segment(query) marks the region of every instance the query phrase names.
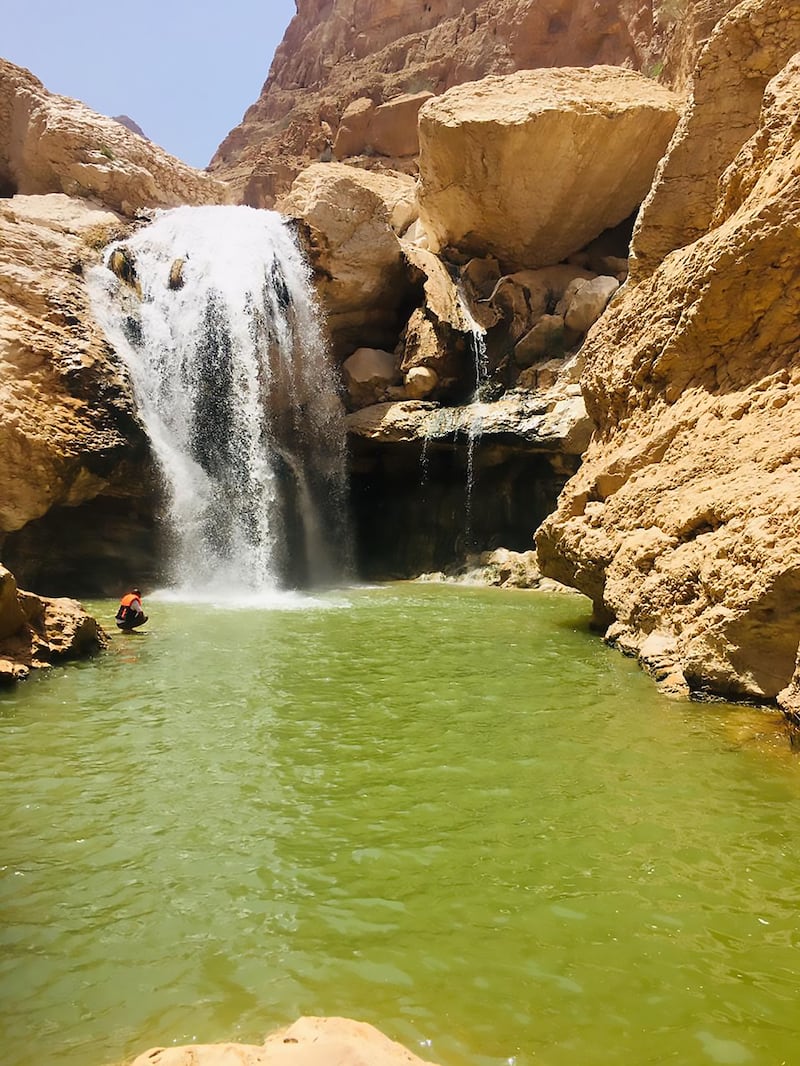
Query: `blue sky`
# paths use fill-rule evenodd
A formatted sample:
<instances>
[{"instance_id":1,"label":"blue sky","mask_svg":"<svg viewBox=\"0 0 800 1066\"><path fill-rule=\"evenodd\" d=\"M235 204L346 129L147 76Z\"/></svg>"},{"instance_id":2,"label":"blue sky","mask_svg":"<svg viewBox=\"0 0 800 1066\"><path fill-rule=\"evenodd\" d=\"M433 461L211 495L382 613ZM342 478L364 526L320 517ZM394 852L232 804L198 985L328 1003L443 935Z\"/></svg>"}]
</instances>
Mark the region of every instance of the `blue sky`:
<instances>
[{"instance_id":1,"label":"blue sky","mask_svg":"<svg viewBox=\"0 0 800 1066\"><path fill-rule=\"evenodd\" d=\"M136 0L132 5L96 0L20 0L2 21L0 55L32 71L50 91L82 100L95 110L108 115L129 114L152 140L193 166L204 168L229 130L239 123L247 107L257 99L277 47L295 11L295 0L217 0L203 4L193 0Z\"/></svg>"}]
</instances>

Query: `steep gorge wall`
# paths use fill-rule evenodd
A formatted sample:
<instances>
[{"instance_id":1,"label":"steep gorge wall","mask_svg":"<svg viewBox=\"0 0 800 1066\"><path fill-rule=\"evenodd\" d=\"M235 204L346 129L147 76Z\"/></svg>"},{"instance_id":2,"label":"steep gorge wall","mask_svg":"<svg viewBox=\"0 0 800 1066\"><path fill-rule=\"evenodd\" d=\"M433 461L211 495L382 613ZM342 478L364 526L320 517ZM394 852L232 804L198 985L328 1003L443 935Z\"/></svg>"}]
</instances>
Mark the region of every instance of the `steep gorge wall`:
<instances>
[{"instance_id":1,"label":"steep gorge wall","mask_svg":"<svg viewBox=\"0 0 800 1066\"><path fill-rule=\"evenodd\" d=\"M416 173L416 113L426 97L489 75L543 67L619 65L643 72L682 92L687 86L698 47L735 0L499 0L427 0L426 4L399 0L298 0L298 11L278 49L262 94L219 148L209 167L212 173L230 182L239 198L255 206L272 206L290 187L295 176L308 163L333 157L369 168L390 167Z\"/></svg>"},{"instance_id":2,"label":"steep gorge wall","mask_svg":"<svg viewBox=\"0 0 800 1066\"><path fill-rule=\"evenodd\" d=\"M746 0L720 23L698 62L693 95L634 230L631 278L585 344L584 394L597 428L580 470L537 536L544 571L590 595L608 638L678 691L688 688L759 699L778 699L787 710L798 711L798 643L800 632L800 218L800 8L780 0Z\"/></svg>"}]
</instances>

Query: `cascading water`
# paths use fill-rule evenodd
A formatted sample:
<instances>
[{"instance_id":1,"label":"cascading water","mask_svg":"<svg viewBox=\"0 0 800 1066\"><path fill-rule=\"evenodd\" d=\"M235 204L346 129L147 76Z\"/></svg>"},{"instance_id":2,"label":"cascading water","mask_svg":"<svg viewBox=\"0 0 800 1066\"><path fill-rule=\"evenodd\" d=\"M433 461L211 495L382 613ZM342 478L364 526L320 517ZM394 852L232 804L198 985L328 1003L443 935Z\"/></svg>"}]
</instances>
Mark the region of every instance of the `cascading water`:
<instances>
[{"instance_id":1,"label":"cascading water","mask_svg":"<svg viewBox=\"0 0 800 1066\"><path fill-rule=\"evenodd\" d=\"M103 266L92 271L88 281L95 314L129 369L141 415L163 475L172 540L172 583L180 589L257 592L342 581L350 565L346 508L345 437L341 408L310 284L310 271L289 229L278 214L244 207L181 207L157 214L155 220L115 249L134 265L125 282Z\"/></svg>"}]
</instances>

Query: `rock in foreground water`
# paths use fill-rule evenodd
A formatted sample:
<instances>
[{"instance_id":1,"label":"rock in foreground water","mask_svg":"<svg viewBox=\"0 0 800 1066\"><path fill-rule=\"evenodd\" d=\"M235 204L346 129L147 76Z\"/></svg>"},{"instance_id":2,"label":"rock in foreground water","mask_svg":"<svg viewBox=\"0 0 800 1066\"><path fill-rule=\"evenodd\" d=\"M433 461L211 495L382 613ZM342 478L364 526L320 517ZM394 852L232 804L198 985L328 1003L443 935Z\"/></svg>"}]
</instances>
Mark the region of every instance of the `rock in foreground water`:
<instances>
[{"instance_id":1,"label":"rock in foreground water","mask_svg":"<svg viewBox=\"0 0 800 1066\"><path fill-rule=\"evenodd\" d=\"M92 654L107 644L107 636L93 617L88 615L77 601L65 598L46 598L18 589L13 575L0 563L0 685L11 684L28 676L30 669L47 667L57 661L82 657Z\"/></svg>"},{"instance_id":2,"label":"rock in foreground water","mask_svg":"<svg viewBox=\"0 0 800 1066\"><path fill-rule=\"evenodd\" d=\"M348 1019L332 1017L302 1017L290 1026L268 1036L263 1045L219 1044L152 1049L137 1057L130 1066L426 1066L425 1062L369 1024Z\"/></svg>"}]
</instances>

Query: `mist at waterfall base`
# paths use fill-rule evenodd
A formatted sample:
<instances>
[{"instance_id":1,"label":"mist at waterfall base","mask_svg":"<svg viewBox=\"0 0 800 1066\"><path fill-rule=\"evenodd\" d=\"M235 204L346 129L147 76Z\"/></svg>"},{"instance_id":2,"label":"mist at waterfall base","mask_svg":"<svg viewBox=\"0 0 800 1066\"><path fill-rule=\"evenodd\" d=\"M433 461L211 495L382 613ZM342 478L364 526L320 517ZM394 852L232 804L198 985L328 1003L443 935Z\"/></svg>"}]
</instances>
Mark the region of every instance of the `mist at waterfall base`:
<instances>
[{"instance_id":1,"label":"mist at waterfall base","mask_svg":"<svg viewBox=\"0 0 800 1066\"><path fill-rule=\"evenodd\" d=\"M289 603L294 590L341 584L350 574L344 430L341 406L310 281L310 270L287 224L278 214L240 206L183 207L158 213L153 222L123 242L125 257L135 265L135 284L127 283L106 267L94 268L88 280L94 310L112 345L127 363L139 410L161 473L165 498L169 594L184 599Z\"/></svg>"}]
</instances>

